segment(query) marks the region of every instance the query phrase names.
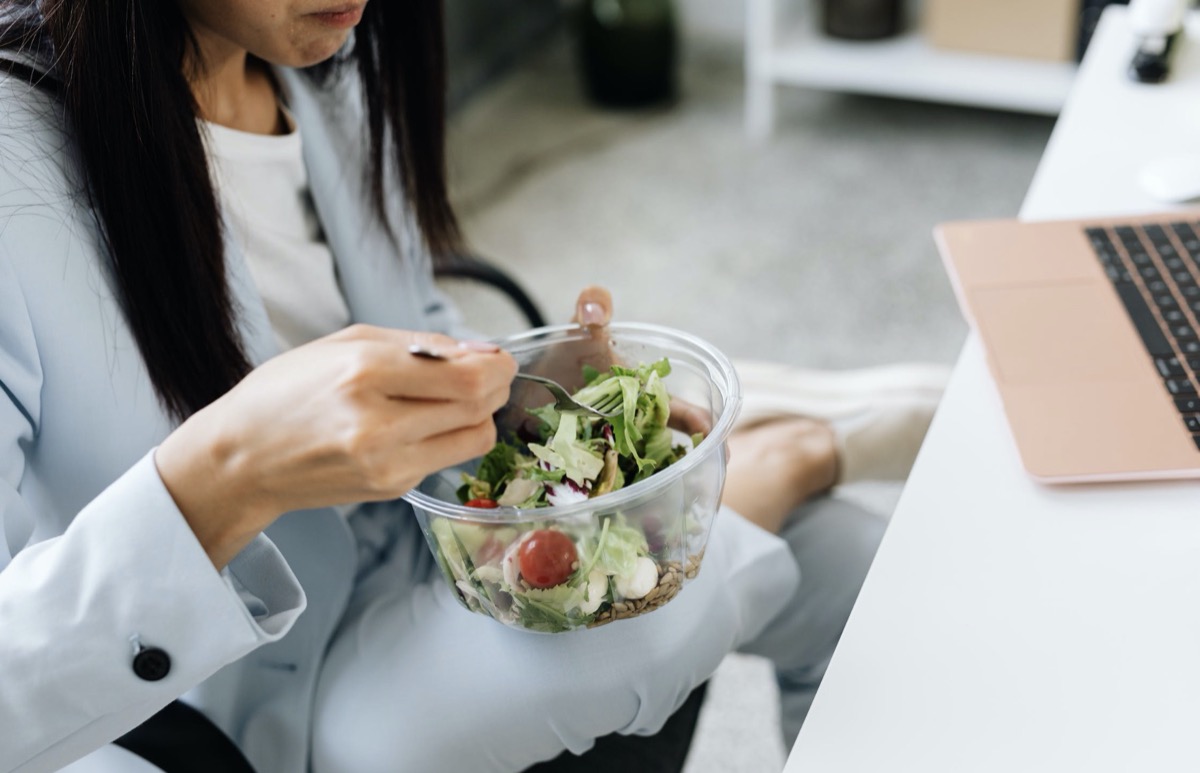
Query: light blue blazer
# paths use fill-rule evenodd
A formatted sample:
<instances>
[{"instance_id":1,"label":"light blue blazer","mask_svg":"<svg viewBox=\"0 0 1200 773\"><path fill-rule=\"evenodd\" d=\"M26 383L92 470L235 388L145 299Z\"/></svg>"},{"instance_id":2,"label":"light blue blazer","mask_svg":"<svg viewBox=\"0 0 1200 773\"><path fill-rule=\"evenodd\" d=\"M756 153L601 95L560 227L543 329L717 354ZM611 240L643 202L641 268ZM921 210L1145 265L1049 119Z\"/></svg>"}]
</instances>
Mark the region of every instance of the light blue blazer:
<instances>
[{"instance_id":1,"label":"light blue blazer","mask_svg":"<svg viewBox=\"0 0 1200 773\"><path fill-rule=\"evenodd\" d=\"M355 540L343 517L329 509L287 514L220 573L213 569L157 475L150 453L174 427L161 408L116 300L92 215L84 200L55 99L16 78L0 74L0 771L50 771L87 754L127 731L185 692L241 744L259 770L300 771L307 767L307 725L317 668L352 588L356 566ZM351 77L320 93L298 72L278 72L302 136L313 196L354 321L406 329L450 329L454 314L433 287L430 262L398 190L390 191L400 249L375 219L364 185L365 147L360 97ZM225 258L247 348L256 364L277 353L265 310L237 245L227 240ZM132 668L136 648L158 647L170 656L170 673L159 682L140 679Z\"/></svg>"}]
</instances>

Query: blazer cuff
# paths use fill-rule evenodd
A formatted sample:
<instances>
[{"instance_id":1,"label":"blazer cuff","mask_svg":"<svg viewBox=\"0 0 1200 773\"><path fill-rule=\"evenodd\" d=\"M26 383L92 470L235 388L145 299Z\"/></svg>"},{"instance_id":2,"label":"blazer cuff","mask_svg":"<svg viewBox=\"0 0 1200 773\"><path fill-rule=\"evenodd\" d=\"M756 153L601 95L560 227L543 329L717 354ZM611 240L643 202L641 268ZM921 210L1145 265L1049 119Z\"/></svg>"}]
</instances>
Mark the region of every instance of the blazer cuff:
<instances>
[{"instance_id":1,"label":"blazer cuff","mask_svg":"<svg viewBox=\"0 0 1200 773\"><path fill-rule=\"evenodd\" d=\"M83 547L92 555L95 591L105 591L102 603L90 606L87 615L110 620L113 654L125 659L131 642L164 650L171 657L171 670L161 683L166 692L178 695L223 666L263 644L284 636L306 606L305 593L280 552L266 536L259 535L218 573L159 476L152 450L81 511L63 536L64 546ZM37 545L18 555L14 565L27 553L36 553Z\"/></svg>"},{"instance_id":2,"label":"blazer cuff","mask_svg":"<svg viewBox=\"0 0 1200 773\"><path fill-rule=\"evenodd\" d=\"M140 499L153 499L146 509L160 516L164 533L155 538L158 543L176 546L173 588L178 592L211 611L208 623L216 635L229 643L231 633L247 651L259 645L277 640L287 633L307 605L304 591L282 554L269 538L260 533L218 573L164 484L154 461L155 448L145 456L114 486L127 483L142 490Z\"/></svg>"},{"instance_id":3,"label":"blazer cuff","mask_svg":"<svg viewBox=\"0 0 1200 773\"><path fill-rule=\"evenodd\" d=\"M244 606L264 643L276 640L286 634L306 605L305 594L282 554L269 538L260 534L229 563L222 574L228 585Z\"/></svg>"},{"instance_id":4,"label":"blazer cuff","mask_svg":"<svg viewBox=\"0 0 1200 773\"><path fill-rule=\"evenodd\" d=\"M0 746L0 769L56 770L136 726L173 699L261 645L284 636L305 607L304 591L277 548L266 537L259 536L220 573L216 570L160 478L151 451L81 510L62 535L22 549L0 575L0 621L13 627L0 640L0 726L23 728ZM31 707L37 707L34 723L26 718Z\"/></svg>"}]
</instances>

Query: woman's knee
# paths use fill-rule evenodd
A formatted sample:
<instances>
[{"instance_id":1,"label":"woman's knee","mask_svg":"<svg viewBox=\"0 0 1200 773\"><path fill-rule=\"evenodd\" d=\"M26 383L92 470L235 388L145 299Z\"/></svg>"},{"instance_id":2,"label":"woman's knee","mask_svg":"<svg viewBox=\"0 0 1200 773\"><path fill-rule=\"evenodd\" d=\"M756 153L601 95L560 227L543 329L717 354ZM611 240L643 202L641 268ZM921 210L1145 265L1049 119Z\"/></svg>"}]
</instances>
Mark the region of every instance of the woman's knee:
<instances>
[{"instance_id":1,"label":"woman's knee","mask_svg":"<svg viewBox=\"0 0 1200 773\"><path fill-rule=\"evenodd\" d=\"M318 691L313 734L313 767L316 773L355 771L513 771L553 757L566 749L582 753L596 738L614 732L645 734L656 732L693 690L709 676L732 646L737 616L715 572L708 582L696 582L668 605L650 615L583 632L550 636L514 631L445 603L437 587L410 601L416 608L371 610L357 630L346 632L330 651Z\"/></svg>"},{"instance_id":2,"label":"woman's knee","mask_svg":"<svg viewBox=\"0 0 1200 773\"><path fill-rule=\"evenodd\" d=\"M853 504L832 498L823 498L807 505L780 535L788 542L800 570L800 585L781 613L767 626L762 635L745 647L745 651L770 657L783 670L808 668L827 659L841 634L864 581L886 527L884 519Z\"/></svg>"}]
</instances>

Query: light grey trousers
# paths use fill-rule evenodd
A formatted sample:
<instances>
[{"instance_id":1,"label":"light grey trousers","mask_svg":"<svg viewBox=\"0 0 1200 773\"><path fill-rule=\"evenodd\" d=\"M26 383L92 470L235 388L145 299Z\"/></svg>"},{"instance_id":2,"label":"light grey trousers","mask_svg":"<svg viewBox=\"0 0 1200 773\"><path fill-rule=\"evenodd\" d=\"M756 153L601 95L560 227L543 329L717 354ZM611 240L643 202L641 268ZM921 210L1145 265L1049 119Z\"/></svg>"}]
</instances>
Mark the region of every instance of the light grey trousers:
<instances>
[{"instance_id":1,"label":"light grey trousers","mask_svg":"<svg viewBox=\"0 0 1200 773\"><path fill-rule=\"evenodd\" d=\"M801 507L780 536L769 535L728 510L717 517L700 574L676 599L655 613L591 630L543 636L512 630L461 608L433 566L425 545L396 545L395 556L363 581L326 659L314 706L313 773L440 772L511 773L569 750L580 754L608 732L654 734L697 685L708 679L726 654L736 650L766 656L774 662L781 691L784 741L790 747L809 708L883 532L884 520L846 502L826 497Z\"/></svg>"},{"instance_id":2,"label":"light grey trousers","mask_svg":"<svg viewBox=\"0 0 1200 773\"><path fill-rule=\"evenodd\" d=\"M742 652L761 655L772 660L780 690L781 726L785 750L792 747L811 706L817 690L887 525L884 519L849 502L825 496L802 507L780 534L788 545L801 571L801 582L794 595L782 612L773 619L759 636L740 648Z\"/></svg>"}]
</instances>

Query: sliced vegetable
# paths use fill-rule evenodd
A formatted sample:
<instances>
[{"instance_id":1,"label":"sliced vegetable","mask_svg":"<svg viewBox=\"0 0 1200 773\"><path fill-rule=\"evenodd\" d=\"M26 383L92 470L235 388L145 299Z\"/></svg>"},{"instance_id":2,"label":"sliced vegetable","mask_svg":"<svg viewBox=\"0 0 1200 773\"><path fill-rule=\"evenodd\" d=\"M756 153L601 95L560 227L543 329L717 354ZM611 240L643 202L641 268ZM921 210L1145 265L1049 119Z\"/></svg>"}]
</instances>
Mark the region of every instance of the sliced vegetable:
<instances>
[{"instance_id":1,"label":"sliced vegetable","mask_svg":"<svg viewBox=\"0 0 1200 773\"><path fill-rule=\"evenodd\" d=\"M634 368L612 365L607 373L585 367L586 385L573 395L582 403L593 404L619 395L621 411L611 420L577 412L559 411L551 404L528 411L541 422L540 437L519 446L502 440L482 459L474 475L464 474L459 494L461 502L494 501L501 505L528 508L571 504L617 490L632 482L639 481L673 464L689 450L688 444L678 442L674 431L668 428L671 400L663 379L670 374L670 365L666 359Z\"/></svg>"}]
</instances>

